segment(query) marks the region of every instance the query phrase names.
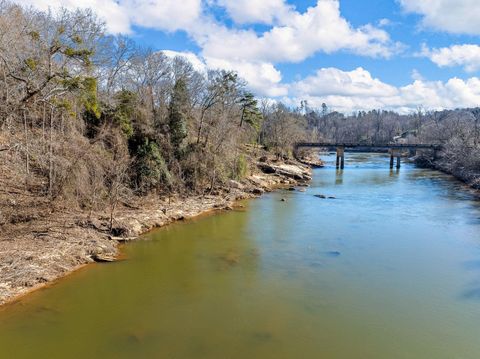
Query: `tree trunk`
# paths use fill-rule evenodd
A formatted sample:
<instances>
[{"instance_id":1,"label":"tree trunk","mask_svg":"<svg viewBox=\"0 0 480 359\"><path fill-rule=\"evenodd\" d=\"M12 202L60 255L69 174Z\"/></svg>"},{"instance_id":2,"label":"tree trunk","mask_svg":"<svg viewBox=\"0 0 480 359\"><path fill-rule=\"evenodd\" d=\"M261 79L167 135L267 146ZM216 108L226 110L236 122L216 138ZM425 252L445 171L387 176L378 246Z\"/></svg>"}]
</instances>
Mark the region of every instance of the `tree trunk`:
<instances>
[{"instance_id":1,"label":"tree trunk","mask_svg":"<svg viewBox=\"0 0 480 359\"><path fill-rule=\"evenodd\" d=\"M26 188L28 188L29 168L29 142L28 133L27 118L26 109L23 109L23 117L25 144L25 171L26 175L25 180L25 184Z\"/></svg>"}]
</instances>

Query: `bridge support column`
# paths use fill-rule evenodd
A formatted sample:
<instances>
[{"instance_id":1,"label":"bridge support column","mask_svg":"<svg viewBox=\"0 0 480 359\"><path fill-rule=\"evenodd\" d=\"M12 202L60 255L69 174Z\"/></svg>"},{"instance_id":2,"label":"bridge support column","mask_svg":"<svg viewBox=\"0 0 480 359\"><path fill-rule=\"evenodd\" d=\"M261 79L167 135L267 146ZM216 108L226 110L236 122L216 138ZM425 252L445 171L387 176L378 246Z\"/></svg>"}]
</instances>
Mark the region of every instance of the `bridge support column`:
<instances>
[{"instance_id":1,"label":"bridge support column","mask_svg":"<svg viewBox=\"0 0 480 359\"><path fill-rule=\"evenodd\" d=\"M397 154L397 160L396 167L398 170L401 166L401 159L400 154Z\"/></svg>"},{"instance_id":2,"label":"bridge support column","mask_svg":"<svg viewBox=\"0 0 480 359\"><path fill-rule=\"evenodd\" d=\"M392 149L389 150L390 154L390 169L393 169L394 165L394 150Z\"/></svg>"},{"instance_id":3,"label":"bridge support column","mask_svg":"<svg viewBox=\"0 0 480 359\"><path fill-rule=\"evenodd\" d=\"M339 168L344 169L345 157L344 152L344 147L342 146L341 146L337 147L337 149L336 166L337 170Z\"/></svg>"}]
</instances>

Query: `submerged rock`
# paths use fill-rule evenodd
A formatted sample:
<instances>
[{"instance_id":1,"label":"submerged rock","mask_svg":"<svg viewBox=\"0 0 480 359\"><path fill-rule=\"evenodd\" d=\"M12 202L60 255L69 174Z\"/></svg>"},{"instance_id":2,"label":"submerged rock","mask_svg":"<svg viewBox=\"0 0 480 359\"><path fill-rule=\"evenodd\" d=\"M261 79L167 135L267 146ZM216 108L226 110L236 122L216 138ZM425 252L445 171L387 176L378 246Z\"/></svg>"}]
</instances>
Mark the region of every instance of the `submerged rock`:
<instances>
[{"instance_id":1,"label":"submerged rock","mask_svg":"<svg viewBox=\"0 0 480 359\"><path fill-rule=\"evenodd\" d=\"M329 251L325 253L328 257L338 257L342 254L338 251Z\"/></svg>"}]
</instances>

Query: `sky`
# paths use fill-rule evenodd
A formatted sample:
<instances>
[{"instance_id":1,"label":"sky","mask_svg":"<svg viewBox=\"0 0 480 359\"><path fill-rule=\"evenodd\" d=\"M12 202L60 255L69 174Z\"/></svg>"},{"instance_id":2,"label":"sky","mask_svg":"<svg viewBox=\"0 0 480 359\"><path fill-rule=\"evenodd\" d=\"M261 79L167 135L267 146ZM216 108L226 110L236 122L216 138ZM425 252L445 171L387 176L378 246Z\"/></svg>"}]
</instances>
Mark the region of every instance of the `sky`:
<instances>
[{"instance_id":1,"label":"sky","mask_svg":"<svg viewBox=\"0 0 480 359\"><path fill-rule=\"evenodd\" d=\"M54 10L60 7L72 8L76 7L91 8L104 20L109 34L128 34L141 45L164 51L169 56L186 56L200 72L209 69L233 70L246 80L249 87L257 96L283 102L290 106L298 106L303 99L313 108L319 108L323 102L332 110L348 113L361 110L384 109L408 113L420 109L429 110L480 106L480 0L14 0L21 5Z\"/></svg>"}]
</instances>

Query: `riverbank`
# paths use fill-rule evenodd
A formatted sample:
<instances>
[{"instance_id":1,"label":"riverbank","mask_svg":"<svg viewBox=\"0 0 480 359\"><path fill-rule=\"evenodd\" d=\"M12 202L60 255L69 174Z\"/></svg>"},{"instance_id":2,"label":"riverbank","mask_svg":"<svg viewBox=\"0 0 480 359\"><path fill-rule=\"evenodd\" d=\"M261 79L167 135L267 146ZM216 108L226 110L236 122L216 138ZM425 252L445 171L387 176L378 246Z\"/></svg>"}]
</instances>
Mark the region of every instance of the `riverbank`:
<instances>
[{"instance_id":1,"label":"riverbank","mask_svg":"<svg viewBox=\"0 0 480 359\"><path fill-rule=\"evenodd\" d=\"M65 208L59 205L49 208L49 212L42 215L31 215L27 212L18 213L18 221L1 226L0 241L0 305L5 304L31 291L42 287L55 280L64 276L89 263L111 261L117 258L119 244L131 240L155 228L161 227L176 221L191 218L212 211L233 209L239 200L255 197L278 188L304 185L311 180L311 168L297 161L278 161L268 156L264 156L251 165L251 174L240 181L229 181L225 187L217 188L209 195L181 197L177 195L168 198L155 196L143 197L124 205L116 211L113 232L109 227L109 215L105 212L96 212L92 213ZM40 208L45 203L37 203Z\"/></svg>"},{"instance_id":2,"label":"riverbank","mask_svg":"<svg viewBox=\"0 0 480 359\"><path fill-rule=\"evenodd\" d=\"M437 170L450 175L461 181L471 188L473 189L480 190L480 173L464 168L453 168L450 163L443 159L432 160L428 157L422 156L418 156L414 159L415 165L422 167Z\"/></svg>"}]
</instances>

